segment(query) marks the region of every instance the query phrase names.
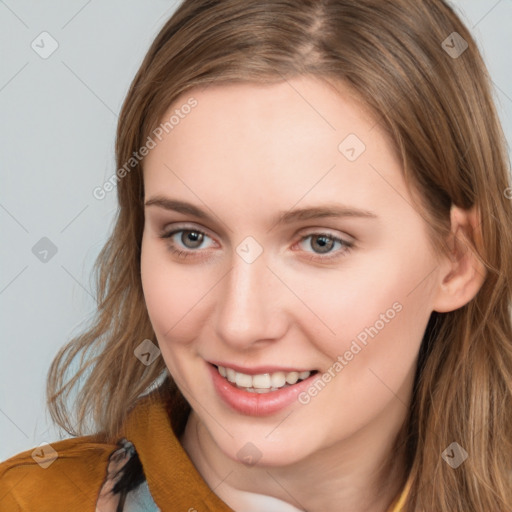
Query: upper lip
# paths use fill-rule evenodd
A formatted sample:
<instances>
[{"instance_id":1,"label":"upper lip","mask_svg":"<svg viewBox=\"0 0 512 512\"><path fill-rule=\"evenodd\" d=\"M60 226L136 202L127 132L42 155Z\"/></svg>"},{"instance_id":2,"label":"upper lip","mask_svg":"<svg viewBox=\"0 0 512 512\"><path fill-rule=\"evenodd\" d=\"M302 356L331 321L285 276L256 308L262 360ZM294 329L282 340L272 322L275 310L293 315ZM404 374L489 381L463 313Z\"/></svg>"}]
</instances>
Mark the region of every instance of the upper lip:
<instances>
[{"instance_id":1,"label":"upper lip","mask_svg":"<svg viewBox=\"0 0 512 512\"><path fill-rule=\"evenodd\" d=\"M294 372L299 372L308 371L313 372L312 368L301 368L293 367L275 366L275 365L251 367L251 368L241 366L233 363L229 363L217 361L209 361L210 364L217 366L221 366L227 368L231 368L237 372L249 375L253 375L269 373L273 373L281 371L285 373Z\"/></svg>"}]
</instances>

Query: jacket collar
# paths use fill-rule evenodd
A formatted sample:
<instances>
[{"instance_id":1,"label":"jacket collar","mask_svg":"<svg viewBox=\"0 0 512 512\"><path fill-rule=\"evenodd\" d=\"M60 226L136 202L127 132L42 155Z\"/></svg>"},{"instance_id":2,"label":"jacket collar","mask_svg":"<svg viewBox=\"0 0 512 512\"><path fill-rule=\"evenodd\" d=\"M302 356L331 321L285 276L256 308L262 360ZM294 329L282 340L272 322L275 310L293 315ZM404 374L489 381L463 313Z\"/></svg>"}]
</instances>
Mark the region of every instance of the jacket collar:
<instances>
[{"instance_id":1,"label":"jacket collar","mask_svg":"<svg viewBox=\"0 0 512 512\"><path fill-rule=\"evenodd\" d=\"M151 393L141 398L129 413L123 429L123 436L133 443L140 459L147 481L149 489L156 503L162 512L171 512L177 510L199 510L207 512L233 512L209 487L198 472L180 443L178 437L185 425L189 410L175 400L164 401L158 393Z\"/></svg>"}]
</instances>

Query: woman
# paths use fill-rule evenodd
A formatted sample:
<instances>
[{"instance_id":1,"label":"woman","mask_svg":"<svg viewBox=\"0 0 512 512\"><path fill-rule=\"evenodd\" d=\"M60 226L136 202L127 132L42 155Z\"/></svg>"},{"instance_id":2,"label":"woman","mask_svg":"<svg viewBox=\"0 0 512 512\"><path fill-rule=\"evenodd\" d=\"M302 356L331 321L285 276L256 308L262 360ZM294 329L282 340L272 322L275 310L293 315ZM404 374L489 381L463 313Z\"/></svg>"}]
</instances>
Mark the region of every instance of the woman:
<instances>
[{"instance_id":1,"label":"woman","mask_svg":"<svg viewBox=\"0 0 512 512\"><path fill-rule=\"evenodd\" d=\"M503 511L512 509L511 436L512 365L511 290L512 210L505 143L492 99L489 77L473 38L449 6L439 0L215 1L191 0L183 2L155 39L129 91L119 119L116 150L118 171L95 195L102 196L115 182L120 206L114 231L98 259L98 312L96 323L57 354L48 377L48 405L55 421L74 437L19 454L0 465L2 510L51 510L326 511ZM74 402L78 418L72 418L66 397L85 374ZM66 381L66 371L78 353L82 355L79 371ZM86 418L95 420L95 433L84 436Z\"/></svg>"}]
</instances>

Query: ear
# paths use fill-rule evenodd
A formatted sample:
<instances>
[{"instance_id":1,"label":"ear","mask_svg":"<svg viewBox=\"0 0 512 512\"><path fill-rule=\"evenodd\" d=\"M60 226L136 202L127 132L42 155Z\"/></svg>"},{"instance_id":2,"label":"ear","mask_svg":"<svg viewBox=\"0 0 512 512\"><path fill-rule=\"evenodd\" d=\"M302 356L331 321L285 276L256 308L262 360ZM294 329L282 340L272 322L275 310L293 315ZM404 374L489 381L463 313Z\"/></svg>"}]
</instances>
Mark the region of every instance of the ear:
<instances>
[{"instance_id":1,"label":"ear","mask_svg":"<svg viewBox=\"0 0 512 512\"><path fill-rule=\"evenodd\" d=\"M472 300L480 289L485 279L487 271L481 259L476 252L476 247L481 247L482 239L480 229L480 215L475 206L468 211L452 205L450 214L451 224L451 231L447 241L448 255L442 257L440 265L441 269L439 282L437 286L437 292L433 305L434 312L449 312L460 308Z\"/></svg>"}]
</instances>

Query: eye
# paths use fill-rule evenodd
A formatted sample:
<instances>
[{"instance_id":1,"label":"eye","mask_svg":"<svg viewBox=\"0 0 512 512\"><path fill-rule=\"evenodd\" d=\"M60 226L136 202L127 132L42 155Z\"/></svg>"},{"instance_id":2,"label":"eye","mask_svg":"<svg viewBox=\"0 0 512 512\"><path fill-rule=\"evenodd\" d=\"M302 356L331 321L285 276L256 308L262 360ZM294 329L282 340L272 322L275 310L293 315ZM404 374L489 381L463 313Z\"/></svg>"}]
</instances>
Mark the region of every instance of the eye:
<instances>
[{"instance_id":1,"label":"eye","mask_svg":"<svg viewBox=\"0 0 512 512\"><path fill-rule=\"evenodd\" d=\"M306 258L310 260L323 262L346 255L353 248L354 243L340 238L328 233L311 233L301 237L298 243L305 252L311 254ZM210 236L203 231L195 228L187 229L182 227L168 232L162 231L159 238L169 240L168 247L169 251L182 259L190 257L209 257L202 249L206 249L203 245L207 239L213 240ZM308 251L305 246L312 248L313 252ZM337 246L339 250L334 250Z\"/></svg>"},{"instance_id":2,"label":"eye","mask_svg":"<svg viewBox=\"0 0 512 512\"><path fill-rule=\"evenodd\" d=\"M171 252L181 258L185 258L189 256L195 256L194 252L201 252L195 249L202 249L201 245L205 242L205 239L212 239L204 232L197 229L182 229L176 229L169 232L163 232L160 234L160 238L169 240L168 247Z\"/></svg>"},{"instance_id":3,"label":"eye","mask_svg":"<svg viewBox=\"0 0 512 512\"><path fill-rule=\"evenodd\" d=\"M322 261L339 257L347 254L354 246L353 242L347 241L328 233L311 233L301 238L299 245L312 247L313 253L309 259ZM336 245L338 245L338 251L333 251ZM304 243L309 240L310 242Z\"/></svg>"}]
</instances>

